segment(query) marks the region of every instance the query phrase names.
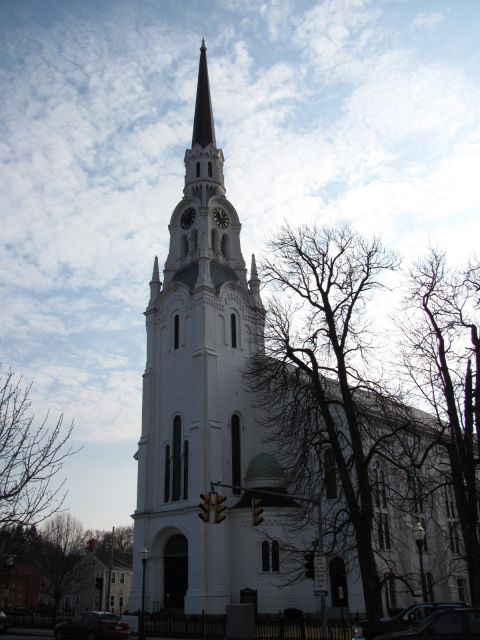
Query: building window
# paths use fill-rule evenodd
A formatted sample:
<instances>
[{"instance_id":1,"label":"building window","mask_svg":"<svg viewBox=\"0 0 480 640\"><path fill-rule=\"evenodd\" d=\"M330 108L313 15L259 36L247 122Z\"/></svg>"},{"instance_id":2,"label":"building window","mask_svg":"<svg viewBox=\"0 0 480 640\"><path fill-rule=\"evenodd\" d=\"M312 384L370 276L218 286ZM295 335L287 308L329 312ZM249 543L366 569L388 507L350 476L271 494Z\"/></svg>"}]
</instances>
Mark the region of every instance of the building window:
<instances>
[{"instance_id":1,"label":"building window","mask_svg":"<svg viewBox=\"0 0 480 640\"><path fill-rule=\"evenodd\" d=\"M271 550L272 562L271 564L272 568L272 572L278 572L279 570L279 562L280 564L279 555L279 545L278 541L272 541L271 546Z\"/></svg>"},{"instance_id":2,"label":"building window","mask_svg":"<svg viewBox=\"0 0 480 640\"><path fill-rule=\"evenodd\" d=\"M452 519L456 519L456 514L455 501L453 487L450 485L445 487L445 496L446 512L447 518Z\"/></svg>"},{"instance_id":3,"label":"building window","mask_svg":"<svg viewBox=\"0 0 480 640\"><path fill-rule=\"evenodd\" d=\"M116 573L117 572L113 571L111 573L111 584L115 584L116 582Z\"/></svg>"},{"instance_id":4,"label":"building window","mask_svg":"<svg viewBox=\"0 0 480 640\"><path fill-rule=\"evenodd\" d=\"M182 478L181 471L181 419L178 415L174 417L173 427L172 450L172 501L176 501L180 500L181 494L181 482Z\"/></svg>"},{"instance_id":5,"label":"building window","mask_svg":"<svg viewBox=\"0 0 480 640\"><path fill-rule=\"evenodd\" d=\"M115 602L115 597L116 596L112 595L110 597L110 608L112 612L114 610Z\"/></svg>"},{"instance_id":6,"label":"building window","mask_svg":"<svg viewBox=\"0 0 480 640\"><path fill-rule=\"evenodd\" d=\"M189 252L189 241L187 235L184 234L183 236L182 234L181 245L182 256L187 256Z\"/></svg>"},{"instance_id":7,"label":"building window","mask_svg":"<svg viewBox=\"0 0 480 640\"><path fill-rule=\"evenodd\" d=\"M197 251L198 247L198 234L197 229L193 229L195 230L192 230L191 238L192 244L192 251L195 252Z\"/></svg>"},{"instance_id":8,"label":"building window","mask_svg":"<svg viewBox=\"0 0 480 640\"><path fill-rule=\"evenodd\" d=\"M188 499L188 475L189 447L187 439L183 443L183 452L182 449L182 425L181 416L174 416L172 431L172 443L165 446L165 464L164 487L164 502L177 501L183 499Z\"/></svg>"},{"instance_id":9,"label":"building window","mask_svg":"<svg viewBox=\"0 0 480 640\"><path fill-rule=\"evenodd\" d=\"M231 344L232 348L237 348L237 321L236 316L233 312L230 317L231 323Z\"/></svg>"},{"instance_id":10,"label":"building window","mask_svg":"<svg viewBox=\"0 0 480 640\"><path fill-rule=\"evenodd\" d=\"M177 313L174 318L174 349L178 349L179 347L179 316Z\"/></svg>"},{"instance_id":11,"label":"building window","mask_svg":"<svg viewBox=\"0 0 480 640\"><path fill-rule=\"evenodd\" d=\"M262 552L262 571L265 572L269 572L270 570L270 546L268 541L263 541L261 546Z\"/></svg>"},{"instance_id":12,"label":"building window","mask_svg":"<svg viewBox=\"0 0 480 640\"><path fill-rule=\"evenodd\" d=\"M373 490L376 509L376 514L378 542L379 549L384 550L391 550L391 542L388 511L385 472L380 462L376 461L374 471L374 481Z\"/></svg>"},{"instance_id":13,"label":"building window","mask_svg":"<svg viewBox=\"0 0 480 640\"><path fill-rule=\"evenodd\" d=\"M188 499L188 475L189 469L188 465L189 459L189 445L188 440L184 440L183 464L183 498L184 500Z\"/></svg>"},{"instance_id":14,"label":"building window","mask_svg":"<svg viewBox=\"0 0 480 640\"><path fill-rule=\"evenodd\" d=\"M213 173L212 164L213 163L209 161L208 164L208 177L212 177Z\"/></svg>"},{"instance_id":15,"label":"building window","mask_svg":"<svg viewBox=\"0 0 480 640\"><path fill-rule=\"evenodd\" d=\"M234 414L231 419L231 435L232 457L232 477L233 493L237 495L241 493L240 489L241 483L241 452L240 429L240 420L238 415Z\"/></svg>"},{"instance_id":16,"label":"building window","mask_svg":"<svg viewBox=\"0 0 480 640\"><path fill-rule=\"evenodd\" d=\"M119 604L120 614L124 613L123 612L123 608L124 600L123 595L120 595L119 598Z\"/></svg>"},{"instance_id":17,"label":"building window","mask_svg":"<svg viewBox=\"0 0 480 640\"><path fill-rule=\"evenodd\" d=\"M448 525L448 530L450 550L454 553L459 554L460 552L460 543L459 534L458 530L457 523L449 520Z\"/></svg>"},{"instance_id":18,"label":"building window","mask_svg":"<svg viewBox=\"0 0 480 640\"><path fill-rule=\"evenodd\" d=\"M196 176L197 178L200 177L201 173L201 166L200 162L196 162Z\"/></svg>"},{"instance_id":19,"label":"building window","mask_svg":"<svg viewBox=\"0 0 480 640\"><path fill-rule=\"evenodd\" d=\"M324 456L325 478L325 483L326 499L333 499L337 498L337 489L336 468L333 450L330 448L325 450Z\"/></svg>"},{"instance_id":20,"label":"building window","mask_svg":"<svg viewBox=\"0 0 480 640\"><path fill-rule=\"evenodd\" d=\"M222 255L226 257L227 256L229 252L228 245L228 234L223 234L221 240L220 250Z\"/></svg>"},{"instance_id":21,"label":"building window","mask_svg":"<svg viewBox=\"0 0 480 640\"><path fill-rule=\"evenodd\" d=\"M170 445L167 445L165 449L165 466L164 489L164 502L168 502L170 498Z\"/></svg>"},{"instance_id":22,"label":"building window","mask_svg":"<svg viewBox=\"0 0 480 640\"><path fill-rule=\"evenodd\" d=\"M378 537L379 549L384 550L391 550L391 541L389 527L389 520L388 513L384 511L379 511L381 512L377 512L377 527Z\"/></svg>"},{"instance_id":23,"label":"building window","mask_svg":"<svg viewBox=\"0 0 480 640\"><path fill-rule=\"evenodd\" d=\"M125 574L126 573L122 572L120 574L120 584L124 584L125 582Z\"/></svg>"},{"instance_id":24,"label":"building window","mask_svg":"<svg viewBox=\"0 0 480 640\"><path fill-rule=\"evenodd\" d=\"M218 253L218 234L216 230L217 229L212 229L211 234L211 247L213 252Z\"/></svg>"},{"instance_id":25,"label":"building window","mask_svg":"<svg viewBox=\"0 0 480 640\"><path fill-rule=\"evenodd\" d=\"M279 543L275 540L271 542L264 540L261 545L262 561L262 572L279 572L280 559L279 550Z\"/></svg>"},{"instance_id":26,"label":"building window","mask_svg":"<svg viewBox=\"0 0 480 640\"><path fill-rule=\"evenodd\" d=\"M386 608L388 613L390 614L397 608L395 588L395 581L394 577L392 573L387 573L389 574L384 574L384 589Z\"/></svg>"},{"instance_id":27,"label":"building window","mask_svg":"<svg viewBox=\"0 0 480 640\"><path fill-rule=\"evenodd\" d=\"M465 597L465 583L464 579L460 578L458 579L457 580L457 586L458 600L461 602L465 602L466 598Z\"/></svg>"}]
</instances>

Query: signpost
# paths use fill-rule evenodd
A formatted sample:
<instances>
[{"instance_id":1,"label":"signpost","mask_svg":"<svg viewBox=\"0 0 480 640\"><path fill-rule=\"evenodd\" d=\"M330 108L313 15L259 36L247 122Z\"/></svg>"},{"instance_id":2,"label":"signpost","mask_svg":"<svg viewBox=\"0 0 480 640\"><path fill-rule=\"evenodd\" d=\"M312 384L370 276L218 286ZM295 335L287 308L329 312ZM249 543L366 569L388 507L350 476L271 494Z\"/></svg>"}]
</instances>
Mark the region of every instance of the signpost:
<instances>
[{"instance_id":1,"label":"signpost","mask_svg":"<svg viewBox=\"0 0 480 640\"><path fill-rule=\"evenodd\" d=\"M316 592L323 592L325 593L320 593L317 595L326 595L327 591L327 567L326 558L324 554L320 553L315 553L314 560L314 588Z\"/></svg>"}]
</instances>

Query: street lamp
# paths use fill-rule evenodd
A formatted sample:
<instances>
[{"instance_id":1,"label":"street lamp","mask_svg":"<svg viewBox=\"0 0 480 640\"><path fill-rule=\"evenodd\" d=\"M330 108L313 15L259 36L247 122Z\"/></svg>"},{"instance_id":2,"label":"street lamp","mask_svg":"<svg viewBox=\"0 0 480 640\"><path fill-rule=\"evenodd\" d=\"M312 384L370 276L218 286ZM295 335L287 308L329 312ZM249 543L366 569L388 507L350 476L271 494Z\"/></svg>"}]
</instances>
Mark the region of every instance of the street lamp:
<instances>
[{"instance_id":1,"label":"street lamp","mask_svg":"<svg viewBox=\"0 0 480 640\"><path fill-rule=\"evenodd\" d=\"M15 561L13 557L8 557L5 561L6 572L5 585L4 604L4 608L7 609L9 604L9 597L10 577L13 566Z\"/></svg>"},{"instance_id":2,"label":"street lamp","mask_svg":"<svg viewBox=\"0 0 480 640\"><path fill-rule=\"evenodd\" d=\"M416 543L418 549L420 570L421 578L422 592L423 600L426 601L428 600L426 585L424 569L423 564L423 547L425 540L425 530L421 523L417 522L413 528L413 533Z\"/></svg>"},{"instance_id":3,"label":"street lamp","mask_svg":"<svg viewBox=\"0 0 480 640\"><path fill-rule=\"evenodd\" d=\"M146 564L149 553L148 548L144 545L140 552L140 556L142 564L142 585L141 608L141 614L140 623L139 636L140 640L144 640L145 636L144 627L145 593L145 576Z\"/></svg>"}]
</instances>

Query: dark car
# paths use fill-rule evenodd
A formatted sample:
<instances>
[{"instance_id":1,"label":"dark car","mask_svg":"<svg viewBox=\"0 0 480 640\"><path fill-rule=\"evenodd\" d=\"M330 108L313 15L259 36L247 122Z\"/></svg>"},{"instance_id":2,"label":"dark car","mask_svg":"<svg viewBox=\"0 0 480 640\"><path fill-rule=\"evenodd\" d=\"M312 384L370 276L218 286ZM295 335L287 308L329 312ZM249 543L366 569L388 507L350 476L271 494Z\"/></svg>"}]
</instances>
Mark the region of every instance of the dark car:
<instances>
[{"instance_id":1,"label":"dark car","mask_svg":"<svg viewBox=\"0 0 480 640\"><path fill-rule=\"evenodd\" d=\"M130 635L130 627L128 622L122 620L117 616L108 612L97 612L89 611L78 613L68 619L57 624L54 632L55 640L79 639L88 640L126 640Z\"/></svg>"},{"instance_id":2,"label":"dark car","mask_svg":"<svg viewBox=\"0 0 480 640\"><path fill-rule=\"evenodd\" d=\"M457 609L451 608L437 611L433 613L421 623L412 629L390 633L378 636L378 640L430 640L433 638L441 638L445 640L480 640L480 609L466 608Z\"/></svg>"},{"instance_id":3,"label":"dark car","mask_svg":"<svg viewBox=\"0 0 480 640\"><path fill-rule=\"evenodd\" d=\"M353 638L369 640L379 635L398 631L402 631L414 627L431 615L434 611L453 608L466 607L466 602L421 602L410 606L391 618L382 618L378 620L360 620L353 625Z\"/></svg>"},{"instance_id":4,"label":"dark car","mask_svg":"<svg viewBox=\"0 0 480 640\"><path fill-rule=\"evenodd\" d=\"M2 610L0 610L0 632L5 633L6 633L9 628L13 625L13 621L11 616L7 614Z\"/></svg>"}]
</instances>

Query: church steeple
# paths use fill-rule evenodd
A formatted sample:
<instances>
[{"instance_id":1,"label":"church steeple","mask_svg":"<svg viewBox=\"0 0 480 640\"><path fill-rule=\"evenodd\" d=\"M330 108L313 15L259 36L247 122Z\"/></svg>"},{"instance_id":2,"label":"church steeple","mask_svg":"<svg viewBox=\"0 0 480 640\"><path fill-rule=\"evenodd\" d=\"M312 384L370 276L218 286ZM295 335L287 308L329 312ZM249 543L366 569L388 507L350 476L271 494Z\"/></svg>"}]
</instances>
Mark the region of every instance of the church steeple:
<instances>
[{"instance_id":1,"label":"church steeple","mask_svg":"<svg viewBox=\"0 0 480 640\"><path fill-rule=\"evenodd\" d=\"M205 41L203 39L200 51L195 109L191 149L187 150L184 158L186 169L184 193L186 197L194 197L199 199L203 207L208 206L209 200L214 196L225 196L225 191L223 173L223 167L224 159L222 150L217 148L216 141L208 72Z\"/></svg>"},{"instance_id":2,"label":"church steeple","mask_svg":"<svg viewBox=\"0 0 480 640\"><path fill-rule=\"evenodd\" d=\"M195 109L192 143L192 149L195 144L199 144L201 147L205 147L209 144L216 146L214 123L210 92L207 62L205 41L202 38L202 45L200 49L200 57L198 75L197 91Z\"/></svg>"},{"instance_id":3,"label":"church steeple","mask_svg":"<svg viewBox=\"0 0 480 640\"><path fill-rule=\"evenodd\" d=\"M212 290L217 290L228 281L237 283L248 291L245 262L243 258L240 243L241 224L236 210L226 197L223 172L224 157L221 149L217 148L208 73L205 41L201 41L200 56L191 148L186 150L184 161L186 169L183 197L173 212L169 228L170 236L170 250L165 264L163 291L167 290L172 281L185 283L192 289L206 288Z\"/></svg>"}]
</instances>

